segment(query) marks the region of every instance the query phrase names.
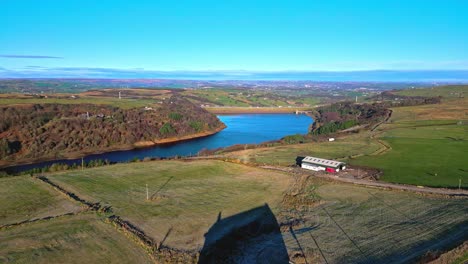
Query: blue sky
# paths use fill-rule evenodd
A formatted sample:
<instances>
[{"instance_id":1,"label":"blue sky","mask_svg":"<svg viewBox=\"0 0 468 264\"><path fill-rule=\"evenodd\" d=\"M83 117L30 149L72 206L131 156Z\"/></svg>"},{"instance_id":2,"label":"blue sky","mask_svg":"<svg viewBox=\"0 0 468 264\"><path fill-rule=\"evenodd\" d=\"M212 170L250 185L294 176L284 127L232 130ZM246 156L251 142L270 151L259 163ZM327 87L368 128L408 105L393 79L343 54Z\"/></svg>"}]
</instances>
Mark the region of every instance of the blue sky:
<instances>
[{"instance_id":1,"label":"blue sky","mask_svg":"<svg viewBox=\"0 0 468 264\"><path fill-rule=\"evenodd\" d=\"M348 71L383 69L396 70L421 69L468 69L468 1L459 0L434 1L430 0L354 1L311 0L265 1L244 0L230 1L185 0L173 1L130 1L44 0L40 1L2 0L0 11L0 69L4 77L13 72L33 73L71 69L85 76L87 71L98 68L143 71Z\"/></svg>"}]
</instances>

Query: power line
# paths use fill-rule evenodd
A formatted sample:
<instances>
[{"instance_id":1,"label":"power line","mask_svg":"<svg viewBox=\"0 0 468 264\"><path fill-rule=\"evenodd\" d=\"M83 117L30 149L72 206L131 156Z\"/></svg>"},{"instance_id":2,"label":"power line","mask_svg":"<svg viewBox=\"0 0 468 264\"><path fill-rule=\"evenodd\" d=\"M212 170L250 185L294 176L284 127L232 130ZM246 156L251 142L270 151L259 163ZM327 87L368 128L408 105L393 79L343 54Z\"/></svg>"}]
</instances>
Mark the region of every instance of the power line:
<instances>
[{"instance_id":1,"label":"power line","mask_svg":"<svg viewBox=\"0 0 468 264\"><path fill-rule=\"evenodd\" d=\"M323 206L320 206L325 212L328 216L335 224L344 234L352 243L360 252L361 254L367 258L368 258L367 254L365 254L357 244L344 230L334 219Z\"/></svg>"}]
</instances>

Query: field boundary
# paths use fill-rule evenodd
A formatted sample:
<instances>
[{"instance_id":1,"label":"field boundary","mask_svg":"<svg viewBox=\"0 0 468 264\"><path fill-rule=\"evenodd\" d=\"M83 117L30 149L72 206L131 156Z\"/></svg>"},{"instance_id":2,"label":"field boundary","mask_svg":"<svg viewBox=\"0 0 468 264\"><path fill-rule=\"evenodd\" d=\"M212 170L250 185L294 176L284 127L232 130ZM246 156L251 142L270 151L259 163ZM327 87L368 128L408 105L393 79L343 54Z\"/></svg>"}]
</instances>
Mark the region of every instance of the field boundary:
<instances>
[{"instance_id":1,"label":"field boundary","mask_svg":"<svg viewBox=\"0 0 468 264\"><path fill-rule=\"evenodd\" d=\"M35 178L53 187L53 189L57 190L68 198L72 200L80 203L88 208L89 210L108 213L112 211L111 206L102 206L99 202L97 203L93 203L85 200L79 197L75 194L67 191L66 190L55 183L49 180L47 177L43 176L33 176L33 178Z\"/></svg>"},{"instance_id":2,"label":"field boundary","mask_svg":"<svg viewBox=\"0 0 468 264\"><path fill-rule=\"evenodd\" d=\"M30 219L19 222L7 224L0 226L0 230L6 229L32 223L43 221L51 220L68 216L75 216L83 213L87 211L86 210L84 211L77 212L73 212L57 215L53 216L49 216L43 217L42 218Z\"/></svg>"},{"instance_id":3,"label":"field boundary","mask_svg":"<svg viewBox=\"0 0 468 264\"><path fill-rule=\"evenodd\" d=\"M175 261L179 263L183 263L194 262L198 257L198 252L186 251L170 247L163 245L164 240L159 242L156 241L137 226L128 221L123 219L117 215L113 214L106 217L106 222L110 223L112 226L116 227L117 231L123 230L123 233L131 236L131 238L145 250L155 262L160 262ZM48 184L71 200L76 201L85 206L87 209L81 212L92 211L98 213L112 213L112 209L111 206L102 206L99 202L93 203L81 198L77 195L66 190L57 184L48 179L46 176L35 176L32 178L35 178L47 184ZM26 223L42 220L48 220L56 217L47 217L31 221L23 221ZM79 213L69 213L59 216L74 215ZM19 223L10 224L14 227L25 223ZM4 228L2 225L0 230Z\"/></svg>"}]
</instances>

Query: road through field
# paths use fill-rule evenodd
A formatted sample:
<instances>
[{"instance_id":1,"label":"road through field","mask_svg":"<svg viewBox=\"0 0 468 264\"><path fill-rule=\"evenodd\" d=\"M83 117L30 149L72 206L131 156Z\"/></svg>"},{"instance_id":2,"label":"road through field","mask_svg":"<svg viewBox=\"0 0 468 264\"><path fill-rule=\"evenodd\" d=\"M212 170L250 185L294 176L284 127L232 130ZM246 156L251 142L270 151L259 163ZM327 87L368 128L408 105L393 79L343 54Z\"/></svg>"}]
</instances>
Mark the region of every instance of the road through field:
<instances>
[{"instance_id":1,"label":"road through field","mask_svg":"<svg viewBox=\"0 0 468 264\"><path fill-rule=\"evenodd\" d=\"M289 173L304 174L312 175L312 176L325 179L336 181L371 187L408 191L427 194L442 195L446 196L463 197L468 197L468 190L461 189L457 189L435 188L400 184L396 184L384 182L379 182L360 179L344 178L330 174L324 173L319 173L298 168L291 168L279 166L273 166L270 165L266 166L259 166L260 168L280 171Z\"/></svg>"}]
</instances>

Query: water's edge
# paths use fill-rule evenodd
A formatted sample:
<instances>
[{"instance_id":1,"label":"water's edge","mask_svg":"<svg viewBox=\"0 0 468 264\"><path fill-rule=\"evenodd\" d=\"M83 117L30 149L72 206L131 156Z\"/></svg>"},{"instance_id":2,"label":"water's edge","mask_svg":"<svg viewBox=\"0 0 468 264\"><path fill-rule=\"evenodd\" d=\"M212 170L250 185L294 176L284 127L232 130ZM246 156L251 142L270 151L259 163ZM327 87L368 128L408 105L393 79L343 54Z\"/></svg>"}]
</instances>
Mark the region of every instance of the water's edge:
<instances>
[{"instance_id":1,"label":"water's edge","mask_svg":"<svg viewBox=\"0 0 468 264\"><path fill-rule=\"evenodd\" d=\"M96 153L83 154L83 156L51 160L19 164L1 168L0 170L10 173L16 173L37 168L42 168L57 163L61 163L71 165L75 164L81 165L83 159L85 163L94 160L107 160L113 163L127 162L135 158L141 159L146 158L165 158L177 156L190 156L195 155L200 151L204 149L215 149L221 147L226 147L238 144L257 144L268 141L281 139L284 136L292 134L306 134L313 119L305 115L283 114L236 114L232 115L217 115L226 126L202 135L179 138L174 138L165 142L155 142L155 144L142 145L141 147L130 146L124 149L118 149Z\"/></svg>"}]
</instances>

